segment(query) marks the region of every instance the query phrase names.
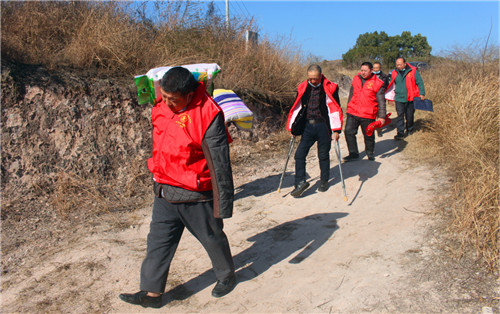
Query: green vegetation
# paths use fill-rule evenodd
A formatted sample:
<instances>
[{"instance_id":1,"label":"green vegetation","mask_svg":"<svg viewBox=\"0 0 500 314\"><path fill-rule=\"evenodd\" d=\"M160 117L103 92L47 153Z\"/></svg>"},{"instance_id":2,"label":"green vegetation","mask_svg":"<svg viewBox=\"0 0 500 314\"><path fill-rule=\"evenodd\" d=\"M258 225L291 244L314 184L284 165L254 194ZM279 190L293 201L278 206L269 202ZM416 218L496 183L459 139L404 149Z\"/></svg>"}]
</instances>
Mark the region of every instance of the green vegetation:
<instances>
[{"instance_id":1,"label":"green vegetation","mask_svg":"<svg viewBox=\"0 0 500 314\"><path fill-rule=\"evenodd\" d=\"M419 34L412 36L410 32L404 31L401 35L389 36L383 31L379 33L376 31L372 33L361 34L356 41L356 45L343 55L343 65L350 68L357 67L364 61L370 60L382 62L384 64L393 64L398 57L404 57L409 61L429 61L430 57L431 47L428 43L426 37Z\"/></svg>"}]
</instances>

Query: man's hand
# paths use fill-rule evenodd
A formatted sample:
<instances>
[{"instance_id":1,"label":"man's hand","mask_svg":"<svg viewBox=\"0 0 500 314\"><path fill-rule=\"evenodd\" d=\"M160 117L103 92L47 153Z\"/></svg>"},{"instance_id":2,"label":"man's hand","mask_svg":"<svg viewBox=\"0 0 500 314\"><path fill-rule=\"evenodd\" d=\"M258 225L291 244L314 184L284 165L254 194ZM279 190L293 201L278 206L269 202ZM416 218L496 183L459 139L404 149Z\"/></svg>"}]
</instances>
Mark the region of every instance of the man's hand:
<instances>
[{"instance_id":1,"label":"man's hand","mask_svg":"<svg viewBox=\"0 0 500 314\"><path fill-rule=\"evenodd\" d=\"M381 121L381 124L384 125L385 123L385 119L383 118L377 118L377 121Z\"/></svg>"},{"instance_id":2,"label":"man's hand","mask_svg":"<svg viewBox=\"0 0 500 314\"><path fill-rule=\"evenodd\" d=\"M334 139L336 141L340 140L339 139L339 133L335 132L333 132L332 136L332 140Z\"/></svg>"},{"instance_id":3,"label":"man's hand","mask_svg":"<svg viewBox=\"0 0 500 314\"><path fill-rule=\"evenodd\" d=\"M420 95L418 96L422 99L420 100L425 100L425 95Z\"/></svg>"}]
</instances>

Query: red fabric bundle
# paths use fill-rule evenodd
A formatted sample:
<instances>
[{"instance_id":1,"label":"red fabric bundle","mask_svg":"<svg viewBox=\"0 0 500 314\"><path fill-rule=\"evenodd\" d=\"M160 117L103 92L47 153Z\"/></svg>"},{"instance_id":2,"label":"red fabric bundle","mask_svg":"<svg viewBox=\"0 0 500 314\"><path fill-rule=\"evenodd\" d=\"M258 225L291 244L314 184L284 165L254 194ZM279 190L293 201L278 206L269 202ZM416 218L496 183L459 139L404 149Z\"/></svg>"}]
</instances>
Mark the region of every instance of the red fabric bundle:
<instances>
[{"instance_id":1,"label":"red fabric bundle","mask_svg":"<svg viewBox=\"0 0 500 314\"><path fill-rule=\"evenodd\" d=\"M392 114L390 113L388 113L385 118L385 122L382 126L382 124L380 120L375 121L368 125L366 132L368 136L371 136L375 130L375 129L380 128L387 125L391 122L391 119L388 117Z\"/></svg>"}]
</instances>

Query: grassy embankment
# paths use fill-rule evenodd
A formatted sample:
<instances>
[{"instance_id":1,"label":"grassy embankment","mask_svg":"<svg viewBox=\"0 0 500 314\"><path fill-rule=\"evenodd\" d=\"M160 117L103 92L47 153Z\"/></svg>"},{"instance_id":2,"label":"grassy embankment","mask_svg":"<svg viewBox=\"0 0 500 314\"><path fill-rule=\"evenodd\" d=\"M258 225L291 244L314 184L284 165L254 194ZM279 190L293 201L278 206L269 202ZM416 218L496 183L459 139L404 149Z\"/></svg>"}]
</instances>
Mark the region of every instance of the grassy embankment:
<instances>
[{"instance_id":1,"label":"grassy embankment","mask_svg":"<svg viewBox=\"0 0 500 314\"><path fill-rule=\"evenodd\" d=\"M242 37L245 29L256 30L250 21L232 21L230 30L226 30L223 19L215 15L207 15L199 5L178 2L158 3L157 16L166 23L155 24L138 10L130 11L131 4L124 2L2 2L2 59L32 64L45 64L50 70L63 66L90 70L101 76L131 76L144 73L152 67L205 62L217 62L224 70L217 80L218 87L258 93L285 103L293 96L296 85L303 78L304 61L288 41L276 42L261 40L257 46L247 49ZM444 219L450 219L450 233L459 237L461 245L459 252L472 248L492 270L498 265L498 228L499 224L498 187L499 144L498 139L498 98L498 59L481 64L473 60L446 59L435 64L424 76L428 97L434 101L435 113L425 115L421 131L408 148L423 147L414 151L422 158L446 167L452 180L449 202L452 214Z\"/></svg>"},{"instance_id":2,"label":"grassy embankment","mask_svg":"<svg viewBox=\"0 0 500 314\"><path fill-rule=\"evenodd\" d=\"M421 118L422 128L414 142L407 146L417 158L445 168L450 177L449 194L445 199L442 211L450 234L458 243L451 241L447 247L459 256L472 252L493 271L498 266L499 244L499 184L499 70L498 57L473 57L481 54L479 50L469 51L465 47L462 51L457 50L447 58L434 63L432 70L423 73L427 94L434 103L434 112L428 114L417 111L417 117Z\"/></svg>"},{"instance_id":3,"label":"grassy embankment","mask_svg":"<svg viewBox=\"0 0 500 314\"><path fill-rule=\"evenodd\" d=\"M94 70L101 75L128 76L143 74L153 67L197 63L218 63L223 70L216 80L219 87L264 93L274 98L290 97L297 82L301 79L303 70L300 53L287 40L271 42L261 38L259 45L247 48L243 36L247 29L255 31L256 27L251 21L233 20L230 28L226 30L225 21L217 15L208 15L200 4L189 2L157 2L155 12L160 24L154 24L150 17L145 16L143 4L136 4L128 2L58 2L2 2L2 57L28 63L43 64L51 68L63 66Z\"/></svg>"}]
</instances>

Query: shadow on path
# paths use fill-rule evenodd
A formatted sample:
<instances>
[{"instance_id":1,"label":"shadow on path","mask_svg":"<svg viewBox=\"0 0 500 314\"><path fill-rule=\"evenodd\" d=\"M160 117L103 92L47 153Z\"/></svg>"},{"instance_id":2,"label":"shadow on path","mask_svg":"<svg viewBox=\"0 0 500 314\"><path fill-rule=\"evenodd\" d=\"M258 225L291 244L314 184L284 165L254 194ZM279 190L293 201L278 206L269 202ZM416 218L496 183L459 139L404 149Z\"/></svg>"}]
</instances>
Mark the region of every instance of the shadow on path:
<instances>
[{"instance_id":1,"label":"shadow on path","mask_svg":"<svg viewBox=\"0 0 500 314\"><path fill-rule=\"evenodd\" d=\"M359 175L361 184L355 196L352 201L357 197L363 184L370 178L377 174L380 163L376 161L367 161L365 152L361 152L358 160L347 162L342 162L342 168L344 181L345 179ZM241 199L251 195L257 197L277 191L282 173L272 175L249 182L240 186L235 189L235 200ZM386 139L375 143L375 156L379 158L386 158L403 151L408 143L404 140L397 141L393 139ZM329 188L341 182L337 156L333 147L331 151L330 165L334 165L330 170L330 175ZM306 180L312 185L303 193L302 197L306 197L315 194L319 185L319 176L312 178L307 174ZM292 170L286 172L280 189L285 189L294 186L294 178L295 172ZM348 156L348 152L342 151L342 157ZM289 192L282 196L284 197L288 196Z\"/></svg>"},{"instance_id":2,"label":"shadow on path","mask_svg":"<svg viewBox=\"0 0 500 314\"><path fill-rule=\"evenodd\" d=\"M375 156L377 156L381 158L386 158L401 152L404 150L408 143L404 140L387 139L380 142L377 142L375 146Z\"/></svg>"},{"instance_id":3,"label":"shadow on path","mask_svg":"<svg viewBox=\"0 0 500 314\"><path fill-rule=\"evenodd\" d=\"M312 215L299 219L281 224L249 238L248 241L254 242L252 246L237 254L234 258L236 271L237 283L254 279L268 270L274 265L294 255L288 262L292 264L298 264L309 257L327 241L338 228L337 220L348 215L347 213L324 213ZM163 305L175 300L184 300L212 285L217 281L212 270L208 270L183 284L177 286L163 294Z\"/></svg>"},{"instance_id":4,"label":"shadow on path","mask_svg":"<svg viewBox=\"0 0 500 314\"><path fill-rule=\"evenodd\" d=\"M376 161L366 161L366 162L359 163L363 166L358 168L357 168L360 184L356 193L353 197L348 197L352 199L351 200L351 201L348 205L350 206L357 198L359 194L362 189L363 184L370 178L374 177L378 172L379 166L380 168L381 163Z\"/></svg>"},{"instance_id":5,"label":"shadow on path","mask_svg":"<svg viewBox=\"0 0 500 314\"><path fill-rule=\"evenodd\" d=\"M241 199L251 195L256 196L262 196L277 191L282 173L279 174L271 175L264 178L260 178L254 181L249 182L235 188L235 200ZM294 178L294 171L287 171L282 182L281 189L287 188L293 186Z\"/></svg>"}]
</instances>

